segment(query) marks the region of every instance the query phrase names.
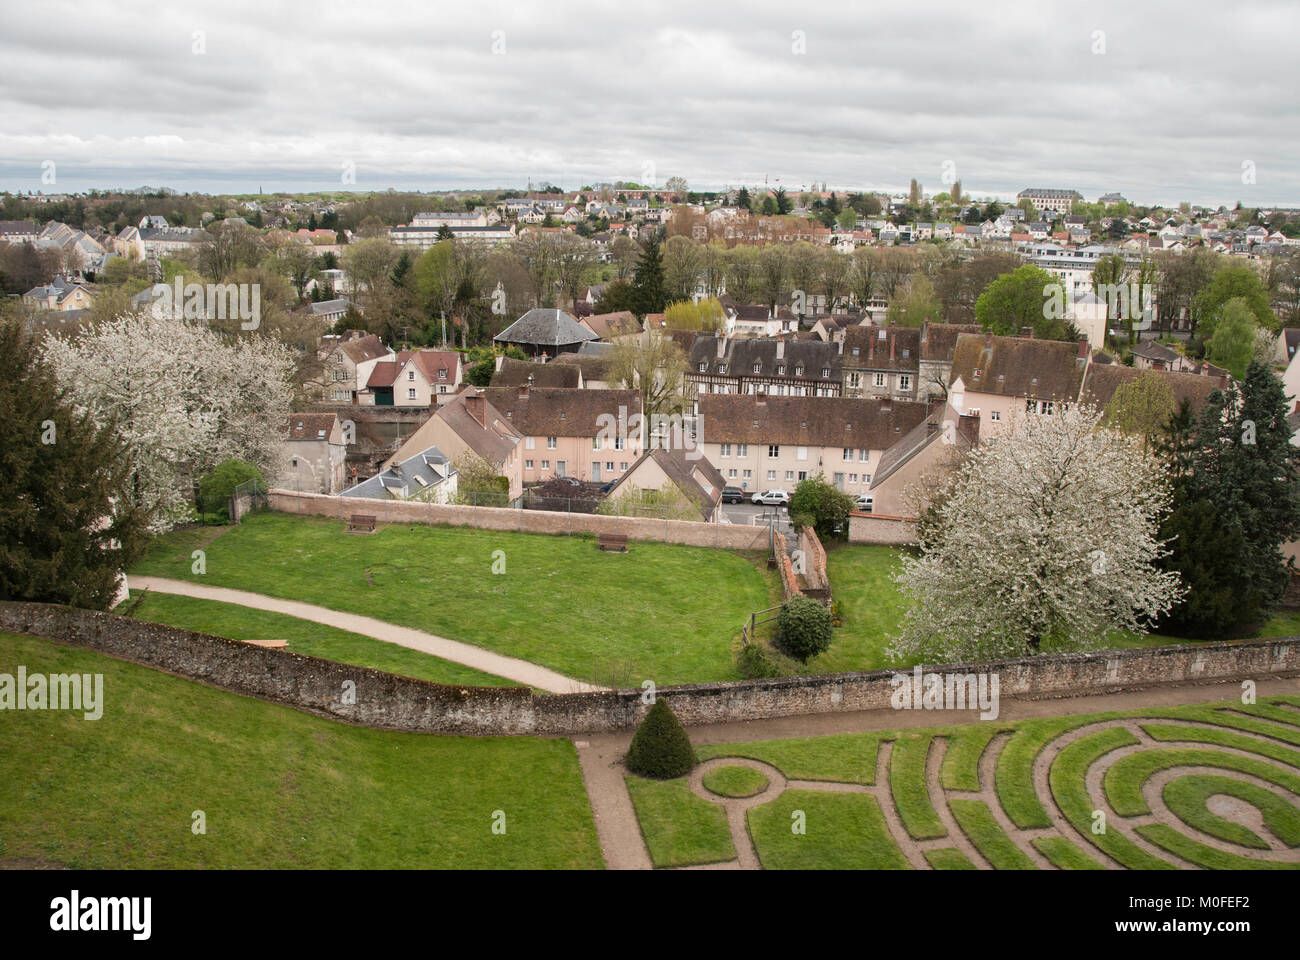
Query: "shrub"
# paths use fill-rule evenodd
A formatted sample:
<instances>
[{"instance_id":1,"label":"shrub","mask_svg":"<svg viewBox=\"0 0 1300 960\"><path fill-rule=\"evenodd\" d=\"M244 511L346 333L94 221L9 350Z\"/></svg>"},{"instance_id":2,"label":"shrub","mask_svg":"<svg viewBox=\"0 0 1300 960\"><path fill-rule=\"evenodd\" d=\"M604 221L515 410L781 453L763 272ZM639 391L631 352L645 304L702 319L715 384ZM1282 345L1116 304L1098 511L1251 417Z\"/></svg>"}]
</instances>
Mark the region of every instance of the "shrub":
<instances>
[{"instance_id":1,"label":"shrub","mask_svg":"<svg viewBox=\"0 0 1300 960\"><path fill-rule=\"evenodd\" d=\"M641 776L657 779L668 779L682 776L693 768L696 762L695 753L684 728L663 699L657 699L637 729L624 760L628 770Z\"/></svg>"},{"instance_id":2,"label":"shrub","mask_svg":"<svg viewBox=\"0 0 1300 960\"><path fill-rule=\"evenodd\" d=\"M811 598L800 595L791 598L782 605L778 615L778 643L784 652L804 662L828 649L832 639L831 612L821 603Z\"/></svg>"},{"instance_id":3,"label":"shrub","mask_svg":"<svg viewBox=\"0 0 1300 960\"><path fill-rule=\"evenodd\" d=\"M789 504L789 514L796 527L812 526L819 538L825 541L844 534L847 529L849 513L854 509L854 498L829 483L821 473L802 481L798 484Z\"/></svg>"},{"instance_id":4,"label":"shrub","mask_svg":"<svg viewBox=\"0 0 1300 960\"><path fill-rule=\"evenodd\" d=\"M736 655L737 668L746 679L764 679L780 676L783 672L773 653L762 644L756 641L742 647Z\"/></svg>"},{"instance_id":5,"label":"shrub","mask_svg":"<svg viewBox=\"0 0 1300 960\"><path fill-rule=\"evenodd\" d=\"M200 500L205 514L210 513L219 518L218 522L223 523L228 521L228 503L237 486L249 480L264 480L261 471L254 465L235 458L231 458L218 465L214 470L200 481L199 490Z\"/></svg>"}]
</instances>

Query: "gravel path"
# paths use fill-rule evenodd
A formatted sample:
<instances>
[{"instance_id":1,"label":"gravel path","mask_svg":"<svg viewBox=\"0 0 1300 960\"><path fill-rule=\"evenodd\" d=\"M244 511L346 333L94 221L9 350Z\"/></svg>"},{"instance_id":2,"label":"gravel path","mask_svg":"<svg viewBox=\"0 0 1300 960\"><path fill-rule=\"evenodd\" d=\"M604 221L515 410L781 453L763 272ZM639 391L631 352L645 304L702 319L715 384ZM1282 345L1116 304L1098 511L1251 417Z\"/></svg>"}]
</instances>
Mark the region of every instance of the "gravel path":
<instances>
[{"instance_id":1,"label":"gravel path","mask_svg":"<svg viewBox=\"0 0 1300 960\"><path fill-rule=\"evenodd\" d=\"M190 582L150 576L130 576L130 589L143 589L229 603L293 616L413 649L551 693L594 692L602 689L517 658L509 657L468 644L368 617L305 603L277 598L240 590L196 584Z\"/></svg>"}]
</instances>

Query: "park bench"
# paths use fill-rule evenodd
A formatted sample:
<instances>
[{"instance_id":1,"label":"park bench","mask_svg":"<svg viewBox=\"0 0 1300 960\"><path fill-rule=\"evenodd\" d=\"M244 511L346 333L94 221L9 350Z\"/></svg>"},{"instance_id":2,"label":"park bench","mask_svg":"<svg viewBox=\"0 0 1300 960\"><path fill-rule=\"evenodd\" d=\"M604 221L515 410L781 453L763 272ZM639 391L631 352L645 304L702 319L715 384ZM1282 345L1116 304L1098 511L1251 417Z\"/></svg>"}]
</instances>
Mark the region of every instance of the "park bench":
<instances>
[{"instance_id":1,"label":"park bench","mask_svg":"<svg viewBox=\"0 0 1300 960\"><path fill-rule=\"evenodd\" d=\"M628 539L627 535L621 534L609 534L601 533L598 538L598 549L603 551L628 552Z\"/></svg>"},{"instance_id":2,"label":"park bench","mask_svg":"<svg viewBox=\"0 0 1300 960\"><path fill-rule=\"evenodd\" d=\"M352 515L347 522L346 532L374 532L376 524L376 517L372 515Z\"/></svg>"}]
</instances>

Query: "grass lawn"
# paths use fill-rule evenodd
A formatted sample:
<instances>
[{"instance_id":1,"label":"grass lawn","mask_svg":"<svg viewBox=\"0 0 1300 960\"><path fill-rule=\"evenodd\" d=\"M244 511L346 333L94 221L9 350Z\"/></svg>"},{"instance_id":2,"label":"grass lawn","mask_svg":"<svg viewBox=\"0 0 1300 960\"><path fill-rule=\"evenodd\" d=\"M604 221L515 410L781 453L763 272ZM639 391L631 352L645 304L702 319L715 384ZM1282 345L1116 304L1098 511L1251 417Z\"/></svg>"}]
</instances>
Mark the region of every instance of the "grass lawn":
<instances>
[{"instance_id":1,"label":"grass lawn","mask_svg":"<svg viewBox=\"0 0 1300 960\"><path fill-rule=\"evenodd\" d=\"M594 538L551 536L420 525L384 525L372 536L347 535L342 521L263 512L255 513L205 546L206 574L192 573L191 551L211 532L184 530L162 537L131 571L253 591L357 613L424 630L546 666L569 676L607 685L638 686L647 679L659 684L737 679L729 645L751 611L768 606L769 577L753 560L734 552L637 541L626 555L598 551ZM493 563L504 560L505 573L493 574Z\"/></svg>"},{"instance_id":2,"label":"grass lawn","mask_svg":"<svg viewBox=\"0 0 1300 960\"><path fill-rule=\"evenodd\" d=\"M1300 863L1277 858L1270 844L1252 829L1206 807L1211 796L1224 795L1255 808L1266 831L1288 848L1300 843L1300 752L1290 744L1300 744L1300 695L1268 697L1250 706L1233 701L1070 716L697 746L700 760L740 756L772 764L789 779L860 786L858 790L787 789L747 812L749 830L762 865L771 868L891 868L910 864L899 844L946 836L942 803L962 836L993 869L1035 869L1035 851L1056 869L1102 869L1107 856L1132 869L1297 869ZM935 793L927 783L927 757L943 740L946 752L937 777L945 790L974 792L994 786L996 799ZM978 865L947 841L920 854L933 869L963 869ZM1143 792L1157 772L1177 771L1162 791L1169 808L1152 813ZM637 803L643 833L648 837L673 826L657 821L665 815ZM1052 749L1045 796L1035 789L1033 773L1037 759ZM979 763L987 751L994 750L995 784L980 783ZM1110 763L1101 779L1101 797L1091 795L1086 784L1090 767ZM1219 850L1200 841L1201 833L1239 845L1242 853ZM1138 843L1117 826L1130 818L1154 817L1160 822L1136 821L1128 829L1152 845ZM875 776L883 746L889 750L886 777ZM1054 830L1053 809L1078 831ZM656 785L686 791L685 778ZM1104 830L1095 833L1097 809L1105 813ZM1141 741L1125 724L1135 723L1148 735ZM899 835L889 832L887 813L897 820ZM1054 750L1053 743L1069 734L1076 739ZM1190 768L1213 768L1213 776Z\"/></svg>"},{"instance_id":3,"label":"grass lawn","mask_svg":"<svg viewBox=\"0 0 1300 960\"><path fill-rule=\"evenodd\" d=\"M898 631L906 610L906 603L894 579L901 570L902 551L894 547L873 545L835 545L827 551L828 572L834 597L841 605L842 626L835 630L831 649L808 662L806 673L815 674L907 667L920 661L916 658L893 661L885 651ZM1111 649L1157 646L1193 642L1179 637L1153 634L1144 635L1116 632L1105 646ZM1300 635L1300 611L1279 611L1253 636L1260 638Z\"/></svg>"},{"instance_id":4,"label":"grass lawn","mask_svg":"<svg viewBox=\"0 0 1300 960\"><path fill-rule=\"evenodd\" d=\"M694 794L683 779L658 781L627 775L625 781L643 829L643 835L653 863L657 868L730 861L737 856L723 808Z\"/></svg>"},{"instance_id":5,"label":"grass lawn","mask_svg":"<svg viewBox=\"0 0 1300 960\"><path fill-rule=\"evenodd\" d=\"M564 739L447 737L386 732L334 722L39 638L0 634L0 673L13 674L21 663L31 673L102 673L105 704L100 720L88 720L74 710L6 712L0 722L0 861L35 861L78 869L231 868L601 868L603 863L574 745ZM202 811L207 833L192 833L194 811ZM504 816L504 834L491 829Z\"/></svg>"},{"instance_id":6,"label":"grass lawn","mask_svg":"<svg viewBox=\"0 0 1300 960\"><path fill-rule=\"evenodd\" d=\"M223 602L185 596L146 592L137 606L119 608L120 613L129 608L132 617L238 640L287 639L287 650L297 653L449 685L514 686L514 682L412 649L283 614ZM132 600L142 595L133 591Z\"/></svg>"}]
</instances>

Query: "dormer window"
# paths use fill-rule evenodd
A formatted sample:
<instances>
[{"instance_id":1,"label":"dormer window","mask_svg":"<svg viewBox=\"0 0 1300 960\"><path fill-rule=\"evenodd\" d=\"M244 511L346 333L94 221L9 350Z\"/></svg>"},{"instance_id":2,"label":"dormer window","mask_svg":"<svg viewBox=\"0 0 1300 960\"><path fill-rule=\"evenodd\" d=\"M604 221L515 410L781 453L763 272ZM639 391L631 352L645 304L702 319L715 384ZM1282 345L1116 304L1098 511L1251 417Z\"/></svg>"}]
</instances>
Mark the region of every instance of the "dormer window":
<instances>
[{"instance_id":1,"label":"dormer window","mask_svg":"<svg viewBox=\"0 0 1300 960\"><path fill-rule=\"evenodd\" d=\"M795 370L795 376L803 376L803 365L796 365Z\"/></svg>"},{"instance_id":2,"label":"dormer window","mask_svg":"<svg viewBox=\"0 0 1300 960\"><path fill-rule=\"evenodd\" d=\"M761 369L761 362L755 362L752 367L752 371L755 373L759 373Z\"/></svg>"},{"instance_id":3,"label":"dormer window","mask_svg":"<svg viewBox=\"0 0 1300 960\"><path fill-rule=\"evenodd\" d=\"M706 371L706 363L702 362L698 366L698 372L703 373Z\"/></svg>"},{"instance_id":4,"label":"dormer window","mask_svg":"<svg viewBox=\"0 0 1300 960\"><path fill-rule=\"evenodd\" d=\"M718 366L718 373L726 375L726 364L721 362Z\"/></svg>"},{"instance_id":5,"label":"dormer window","mask_svg":"<svg viewBox=\"0 0 1300 960\"><path fill-rule=\"evenodd\" d=\"M822 378L829 378L830 374L830 368L822 368Z\"/></svg>"}]
</instances>

